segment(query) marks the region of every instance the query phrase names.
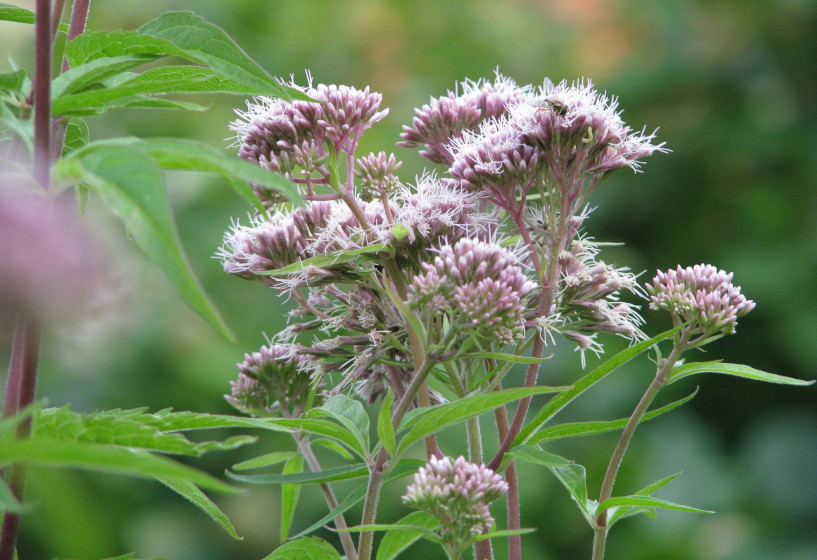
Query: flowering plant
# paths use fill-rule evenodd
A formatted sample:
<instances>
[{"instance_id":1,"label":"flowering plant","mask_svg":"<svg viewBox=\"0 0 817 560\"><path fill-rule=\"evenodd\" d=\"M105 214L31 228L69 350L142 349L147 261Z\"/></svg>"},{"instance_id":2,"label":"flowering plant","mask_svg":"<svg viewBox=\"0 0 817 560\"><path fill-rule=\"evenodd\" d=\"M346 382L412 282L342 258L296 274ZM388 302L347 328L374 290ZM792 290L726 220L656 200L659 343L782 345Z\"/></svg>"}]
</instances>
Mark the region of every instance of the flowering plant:
<instances>
[{"instance_id":1,"label":"flowering plant","mask_svg":"<svg viewBox=\"0 0 817 560\"><path fill-rule=\"evenodd\" d=\"M341 557L332 543L306 535L331 522L346 560L373 559L375 532L384 531L376 558L394 558L422 537L440 545L448 559L459 559L470 549L478 560L493 559L500 539L507 539L508 558L521 560L525 527L515 463L525 461L548 471L565 487L594 534L591 559L602 560L610 527L623 518L664 509L704 512L653 496L672 476L630 494L612 495L617 474L637 425L686 403L692 396L650 411L660 389L690 375L711 372L788 385L809 383L736 364L685 361L692 352L736 330L737 320L755 307L727 273L708 264L660 272L644 286L629 269L601 261L603 246L587 233L592 193L616 171L627 168L638 172L645 157L669 152L653 133L633 130L622 120L617 101L598 91L589 80L521 86L498 72L493 80L468 81L417 110L398 145L414 149L437 166L411 181L398 176L402 163L391 153L358 154L359 138L388 115L379 93L344 85L300 85L272 79L216 27L189 13L167 13L134 32L82 33L89 5L79 0L74 3L63 72L52 80L49 74L55 24L52 28L48 0L37 3L38 67L33 84L22 69L1 76L8 166L34 185L24 194L4 190L0 214L36 199L37 213L56 213L60 192L73 185L81 205L91 190L122 220L145 253L157 263L189 304L226 337L232 336L186 265L164 197L159 168L188 169L219 173L253 206L251 217L234 222L217 253L227 274L262 283L293 303L288 325L242 361L226 399L241 415L231 416L178 412L110 411L84 416L65 409L38 409L33 397L40 322L51 311L41 298L15 295L17 328L0 437L2 465L10 465L8 482L0 486L4 516L0 560L13 557L26 464L71 465L155 478L194 503L235 537L231 522L198 487L231 492L235 487L156 453L201 453L252 443L245 435L219 442L191 443L182 431L221 427L268 429L291 435L297 451L278 451L236 465L227 475L235 482L285 485L281 535L286 542L268 558ZM90 142L83 116L127 106L195 109L164 94L204 92L253 96L231 125L239 158L231 158L195 142L167 139L122 139ZM555 424L556 415L589 389L641 355L653 358L656 374L627 419ZM596 499L589 496L585 468L547 450L549 440L621 430ZM299 484L319 484L328 512L298 536L289 536ZM401 502L414 511L387 525L376 517L383 487L413 475ZM640 313L638 297L670 315L673 328L653 336ZM8 259L15 266L0 281L4 296L33 285L23 259ZM580 352L575 374L549 369L549 350L561 344ZM626 339L628 347L586 372L585 354L603 355L608 334ZM464 425L467 447L447 450L435 437L441 429ZM28 232L27 209L0 223L12 240ZM504 498L508 527L498 528L489 504ZM337 452L342 464L324 469L318 447ZM361 478L366 482L339 499L337 482ZM3 8L3 19L31 21L33 13ZM360 524L349 526L348 511L362 502ZM242 474L284 462L282 473ZM185 58L196 65L162 66L169 56ZM137 75L129 71L156 60L160 64ZM486 434L480 419L488 416L496 434ZM34 137L26 127L33 106Z\"/></svg>"}]
</instances>

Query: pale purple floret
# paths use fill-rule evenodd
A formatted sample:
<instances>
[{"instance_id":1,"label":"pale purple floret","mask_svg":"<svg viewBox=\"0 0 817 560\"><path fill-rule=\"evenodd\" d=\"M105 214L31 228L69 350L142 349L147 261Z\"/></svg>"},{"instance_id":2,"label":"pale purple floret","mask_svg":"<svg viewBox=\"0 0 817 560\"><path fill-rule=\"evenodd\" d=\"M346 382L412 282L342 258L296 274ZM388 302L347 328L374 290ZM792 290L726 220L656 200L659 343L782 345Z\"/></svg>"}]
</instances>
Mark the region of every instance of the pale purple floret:
<instances>
[{"instance_id":1,"label":"pale purple floret","mask_svg":"<svg viewBox=\"0 0 817 560\"><path fill-rule=\"evenodd\" d=\"M433 314L447 313L464 332L474 332L484 338L508 343L524 335L525 298L537 285L528 280L514 254L497 244L462 238L454 245L445 245L439 249L433 263L422 263L423 272L414 278L409 288L409 303L414 307Z\"/></svg>"},{"instance_id":2,"label":"pale purple floret","mask_svg":"<svg viewBox=\"0 0 817 560\"><path fill-rule=\"evenodd\" d=\"M231 382L231 395L225 395L226 400L238 410L254 414L296 416L302 412L313 384L313 378L306 369L305 358L298 353L298 347L290 344L272 344L268 346L263 346L256 352L245 354L245 360L238 364L239 375L237 381Z\"/></svg>"},{"instance_id":3,"label":"pale purple floret","mask_svg":"<svg viewBox=\"0 0 817 560\"><path fill-rule=\"evenodd\" d=\"M416 110L412 125L403 127L404 131L400 136L404 139L397 145L405 147L422 147L421 155L437 163L450 164L454 159L446 146L454 138L458 137L465 131L474 130L481 121L501 115L508 105L522 102L528 98L530 88L517 86L514 81L497 73L496 78L493 82L485 80L473 81L467 80L460 84L461 92L450 92L445 96L431 99L430 103Z\"/></svg>"},{"instance_id":4,"label":"pale purple floret","mask_svg":"<svg viewBox=\"0 0 817 560\"><path fill-rule=\"evenodd\" d=\"M508 492L508 486L501 476L482 464L471 463L461 456L454 460L448 457L433 457L415 474L413 483L407 487L406 494L402 497L404 505L424 511L437 518L441 522L442 537L449 541L469 538L469 536L481 534L492 527L494 521L487 504Z\"/></svg>"},{"instance_id":5,"label":"pale purple floret","mask_svg":"<svg viewBox=\"0 0 817 560\"><path fill-rule=\"evenodd\" d=\"M741 294L741 288L732 284L733 273L727 273L711 265L700 264L692 267L683 268L679 265L675 270L659 271L650 284L645 284L651 300L650 308L656 310L666 310L682 322L688 322L693 333L708 336L734 334L738 318L755 308L755 302L748 300Z\"/></svg>"}]
</instances>

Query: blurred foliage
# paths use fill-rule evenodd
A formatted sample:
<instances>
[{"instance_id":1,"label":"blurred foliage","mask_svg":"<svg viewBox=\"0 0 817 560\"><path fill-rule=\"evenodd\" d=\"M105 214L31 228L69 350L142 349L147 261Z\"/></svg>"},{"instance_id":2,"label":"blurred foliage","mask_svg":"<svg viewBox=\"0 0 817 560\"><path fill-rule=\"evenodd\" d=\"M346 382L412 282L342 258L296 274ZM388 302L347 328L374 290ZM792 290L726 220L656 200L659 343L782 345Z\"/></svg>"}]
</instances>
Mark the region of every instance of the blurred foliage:
<instances>
[{"instance_id":1,"label":"blurred foliage","mask_svg":"<svg viewBox=\"0 0 817 560\"><path fill-rule=\"evenodd\" d=\"M166 10L191 9L223 28L270 73L305 82L304 69L310 69L317 82L369 86L381 93L392 114L362 140L362 150L390 149L414 108L454 87L456 80L491 76L496 67L521 84L586 76L619 98L625 119L635 129L660 127L659 136L674 152L650 158L640 175L621 172L597 193L588 231L598 239L625 242L611 249L606 260L651 274L653 269L707 262L735 272L735 281L759 306L738 326L738 335L712 345L710 354L789 376L813 379L817 348L813 341L817 311L817 73L817 3L813 0L634 1L568 0L469 0L241 1L169 0L162 2L94 2L88 29L135 28ZM817 548L817 418L814 390L753 384L732 378L696 378L703 388L691 404L639 429L616 488L630 491L683 469L683 476L658 495L663 498L719 511L715 517L662 511L657 520L626 521L610 535L609 560L719 560L814 559ZM239 346L228 345L178 300L169 286L115 226L100 222L100 237L115 250L107 302L76 324L53 329L44 342L39 392L57 406L70 402L79 411L143 406L228 413L222 397L244 352L256 349L285 323L286 306L263 287L227 277L212 257L231 218L246 216L246 204L220 181L173 173L167 178L180 231L192 264L238 338ZM35 513L23 518L22 558L100 558L137 550L140 557L165 556L172 560L263 557L277 544L278 491L258 486L240 497L215 497L246 539L238 544L167 489L145 482L51 471L32 475L27 495L38 503ZM592 536L561 486L545 471L522 464L523 525L540 527L524 539L527 559L588 558ZM122 111L88 119L93 139L124 135L192 137L216 147L228 145L226 124L245 101L224 96L193 99L213 106L207 113ZM563 419L616 418L629 413L650 376L647 363L588 393ZM600 481L616 435L554 444L555 451L586 464L591 480ZM33 67L33 27L2 23L3 50L28 69ZM208 456L194 463L215 473L253 454L292 447L286 440L266 437L251 451ZM398 500L402 485L385 489L380 519L395 519L404 513ZM407 181L426 165L414 152L394 147ZM303 511L325 511L317 488L307 488L301 496ZM687 394L694 386L688 381L661 394L662 404ZM578 367L577 356L558 355L551 371ZM442 445L455 445L463 436L453 429L442 434ZM104 214L91 198L88 219L104 222ZM11 334L3 331L0 351L7 360ZM309 520L302 510L293 530L305 527ZM493 508L501 526L505 514Z\"/></svg>"}]
</instances>

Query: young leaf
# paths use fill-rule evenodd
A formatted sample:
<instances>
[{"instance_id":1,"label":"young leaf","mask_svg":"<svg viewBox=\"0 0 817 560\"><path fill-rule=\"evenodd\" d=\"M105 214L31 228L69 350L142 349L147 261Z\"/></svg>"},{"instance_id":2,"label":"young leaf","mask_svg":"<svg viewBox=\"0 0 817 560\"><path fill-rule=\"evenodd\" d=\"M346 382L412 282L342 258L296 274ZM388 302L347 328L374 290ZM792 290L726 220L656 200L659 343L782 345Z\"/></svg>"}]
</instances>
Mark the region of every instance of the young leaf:
<instances>
[{"instance_id":1,"label":"young leaf","mask_svg":"<svg viewBox=\"0 0 817 560\"><path fill-rule=\"evenodd\" d=\"M537 430L583 392L627 362L646 351L659 342L675 334L682 327L677 327L625 349L616 354L574 383L571 388L557 395L549 401L539 410L531 421L521 429L514 442L514 446L526 443Z\"/></svg>"},{"instance_id":2,"label":"young leaf","mask_svg":"<svg viewBox=\"0 0 817 560\"><path fill-rule=\"evenodd\" d=\"M624 505L612 508L609 513L607 522L609 527L619 520L624 518L643 513L649 517L655 518L655 507L643 506ZM635 493L636 496L648 496L667 484L680 476L680 472L653 483Z\"/></svg>"},{"instance_id":3,"label":"young leaf","mask_svg":"<svg viewBox=\"0 0 817 560\"><path fill-rule=\"evenodd\" d=\"M521 446L512 449L509 453L513 458L547 467L556 477L568 491L588 522L593 523L592 513L595 508L592 502L588 500L585 468L581 465L557 455L546 452L537 447L531 446Z\"/></svg>"},{"instance_id":4,"label":"young leaf","mask_svg":"<svg viewBox=\"0 0 817 560\"><path fill-rule=\"evenodd\" d=\"M423 532L414 528L396 528L387 531L383 537L377 551L376 560L392 560L416 541L424 536ZM418 526L428 530L434 529L440 525L438 520L426 512L418 511L409 514L396 522L396 525L405 527L410 526Z\"/></svg>"},{"instance_id":5,"label":"young leaf","mask_svg":"<svg viewBox=\"0 0 817 560\"><path fill-rule=\"evenodd\" d=\"M90 140L89 135L89 130L87 124L84 119L77 117L68 119L65 131L63 154L64 155L77 150L88 144Z\"/></svg>"},{"instance_id":6,"label":"young leaf","mask_svg":"<svg viewBox=\"0 0 817 560\"><path fill-rule=\"evenodd\" d=\"M284 86L274 79L259 66L221 29L190 12L168 12L142 26L138 33L167 41L184 52L186 58L205 65L213 69L223 76L256 91L265 91L267 95L289 99L308 99L300 91Z\"/></svg>"},{"instance_id":7,"label":"young leaf","mask_svg":"<svg viewBox=\"0 0 817 560\"><path fill-rule=\"evenodd\" d=\"M281 268L270 271L257 272L256 274L263 276L273 276L290 275L310 266L321 268L328 268L336 265L354 261L358 261L360 256L375 253L379 253L388 249L388 246L384 244L374 244L356 249L334 251L324 255L318 255Z\"/></svg>"},{"instance_id":8,"label":"young leaf","mask_svg":"<svg viewBox=\"0 0 817 560\"><path fill-rule=\"evenodd\" d=\"M30 24L34 24L36 20L35 12L5 3L0 3L0 21L6 21ZM67 33L68 29L68 24L60 24L59 29L61 31Z\"/></svg>"},{"instance_id":9,"label":"young leaf","mask_svg":"<svg viewBox=\"0 0 817 560\"><path fill-rule=\"evenodd\" d=\"M327 439L314 439L310 441L310 445L323 447L332 451L344 458L349 460L353 460L353 455L343 446L335 441Z\"/></svg>"},{"instance_id":10,"label":"young leaf","mask_svg":"<svg viewBox=\"0 0 817 560\"><path fill-rule=\"evenodd\" d=\"M0 511L5 512L19 513L23 508L22 504L17 500L11 491L5 479L0 477Z\"/></svg>"},{"instance_id":11,"label":"young leaf","mask_svg":"<svg viewBox=\"0 0 817 560\"><path fill-rule=\"evenodd\" d=\"M92 143L60 160L55 167L55 177L73 178L93 188L108 207L121 219L136 242L149 258L156 263L179 292L185 301L227 339L234 342L234 337L196 279L184 255L164 191L161 174L154 160L144 151L134 146L96 145Z\"/></svg>"},{"instance_id":12,"label":"young leaf","mask_svg":"<svg viewBox=\"0 0 817 560\"><path fill-rule=\"evenodd\" d=\"M742 364L723 363L719 361L713 361L711 362L697 362L685 364L675 367L670 373L668 377L668 383L672 383L686 377L701 373L717 373L740 377L755 380L778 384L801 386L805 386L815 384L815 380L807 381L765 372Z\"/></svg>"},{"instance_id":13,"label":"young leaf","mask_svg":"<svg viewBox=\"0 0 817 560\"><path fill-rule=\"evenodd\" d=\"M308 534L330 522L339 515L345 512L359 503L365 498L367 488L365 484L358 486L351 492L339 503L338 507L328 513L320 519L293 537L291 538L297 538ZM414 459L402 459L389 472L386 476L385 482L386 484L418 471L421 466L425 465L425 461Z\"/></svg>"},{"instance_id":14,"label":"young leaf","mask_svg":"<svg viewBox=\"0 0 817 560\"><path fill-rule=\"evenodd\" d=\"M186 480L172 479L160 479L158 480L190 502L201 510L220 526L232 537L237 540L243 540L236 532L234 527L227 516L194 484Z\"/></svg>"},{"instance_id":15,"label":"young leaf","mask_svg":"<svg viewBox=\"0 0 817 560\"><path fill-rule=\"evenodd\" d=\"M227 471L227 475L232 479L239 481L256 484L301 484L331 482L365 477L369 475L368 467L362 463L330 468L315 472L287 472L286 468L282 474L241 475Z\"/></svg>"},{"instance_id":16,"label":"young leaf","mask_svg":"<svg viewBox=\"0 0 817 560\"><path fill-rule=\"evenodd\" d=\"M320 408L311 410L305 417L320 416L326 414L331 418L343 425L349 432L357 435L362 447L368 450L369 446L369 442L370 420L362 404L358 400L348 397L347 395L339 394L326 401Z\"/></svg>"},{"instance_id":17,"label":"young leaf","mask_svg":"<svg viewBox=\"0 0 817 560\"><path fill-rule=\"evenodd\" d=\"M301 485L297 484L284 484L281 491L282 495L280 541L286 541L298 501ZM288 460L283 467L283 471L284 475L297 475L303 471L304 460L302 456L298 455Z\"/></svg>"},{"instance_id":18,"label":"young leaf","mask_svg":"<svg viewBox=\"0 0 817 560\"><path fill-rule=\"evenodd\" d=\"M32 437L31 439L4 442L0 449L0 465L18 462L56 467L75 467L139 477L164 479L175 478L189 481L199 486L222 492L236 493L238 490L205 473L170 460L141 451L117 446L91 444L75 441L61 441L48 438Z\"/></svg>"},{"instance_id":19,"label":"young leaf","mask_svg":"<svg viewBox=\"0 0 817 560\"><path fill-rule=\"evenodd\" d=\"M237 464L233 466L233 469L237 471L247 470L271 466L288 460L295 456L297 453L293 451L284 451L282 452L275 452L263 455Z\"/></svg>"},{"instance_id":20,"label":"young leaf","mask_svg":"<svg viewBox=\"0 0 817 560\"><path fill-rule=\"evenodd\" d=\"M622 429L630 418L623 418L611 421L592 421L560 424L543 429L533 435L527 442L531 445L558 439L594 435ZM640 422L648 421L680 406L692 399L697 393L697 388L693 393L679 400L645 414Z\"/></svg>"},{"instance_id":21,"label":"young leaf","mask_svg":"<svg viewBox=\"0 0 817 560\"><path fill-rule=\"evenodd\" d=\"M27 75L24 69L20 68L10 72L0 73L0 90L15 92L20 92L25 81Z\"/></svg>"},{"instance_id":22,"label":"young leaf","mask_svg":"<svg viewBox=\"0 0 817 560\"><path fill-rule=\"evenodd\" d=\"M382 404L378 418L377 427L378 438L390 456L394 456L396 449L395 433L391 418L392 414L392 406L393 394L391 388L389 388Z\"/></svg>"},{"instance_id":23,"label":"young leaf","mask_svg":"<svg viewBox=\"0 0 817 560\"><path fill-rule=\"evenodd\" d=\"M532 387L528 388L514 388L501 391L470 396L429 410L424 414L413 417L413 422L409 430L399 443L396 455L400 456L414 443L433 433L435 433L448 426L462 422L469 418L474 417L508 403L528 396L563 391L565 388L539 387ZM405 423L401 423L401 427L405 427Z\"/></svg>"},{"instance_id":24,"label":"young leaf","mask_svg":"<svg viewBox=\"0 0 817 560\"><path fill-rule=\"evenodd\" d=\"M608 509L621 506L644 506L683 511L699 513L714 513L713 511L705 510L677 504L649 496L631 495L633 496L614 497L610 498L599 504L596 510L596 516Z\"/></svg>"},{"instance_id":25,"label":"young leaf","mask_svg":"<svg viewBox=\"0 0 817 560\"><path fill-rule=\"evenodd\" d=\"M340 554L327 542L317 537L303 537L285 544L261 560L341 560Z\"/></svg>"},{"instance_id":26,"label":"young leaf","mask_svg":"<svg viewBox=\"0 0 817 560\"><path fill-rule=\"evenodd\" d=\"M529 356L518 356L513 354L509 354L493 352L482 352L478 353L471 353L457 356L457 359L491 359L516 363L523 364L542 363L550 359L550 357L536 358Z\"/></svg>"}]
</instances>

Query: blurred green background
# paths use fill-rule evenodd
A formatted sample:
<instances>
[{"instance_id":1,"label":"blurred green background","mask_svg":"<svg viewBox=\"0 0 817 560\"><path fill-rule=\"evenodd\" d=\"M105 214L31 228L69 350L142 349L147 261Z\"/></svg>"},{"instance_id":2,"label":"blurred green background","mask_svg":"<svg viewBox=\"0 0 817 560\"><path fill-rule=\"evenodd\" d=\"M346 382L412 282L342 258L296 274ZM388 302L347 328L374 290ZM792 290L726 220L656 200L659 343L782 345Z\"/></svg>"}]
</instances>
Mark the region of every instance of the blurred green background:
<instances>
[{"instance_id":1,"label":"blurred green background","mask_svg":"<svg viewBox=\"0 0 817 560\"><path fill-rule=\"evenodd\" d=\"M817 3L813 0L646 1L534 0L279 1L147 0L93 2L88 29L135 28L166 10L191 9L220 26L272 74L304 81L305 68L321 83L344 83L381 92L391 115L364 137L362 150L393 150L404 162L403 179L409 182L427 163L413 151L395 147L402 124L410 123L414 109L466 78L492 77L495 67L521 84L586 77L619 98L625 119L634 129L661 127L658 136L674 152L649 158L642 174L620 172L598 191L587 229L596 239L624 242L604 259L652 276L654 269L708 262L730 271L758 308L739 322L738 335L711 345L707 359L720 357L784 375L813 379L817 353L814 337L817 315ZM695 377L659 396L662 404L702 387L691 404L639 429L616 486L623 494L681 470L685 473L658 496L719 512L714 517L662 511L654 522L642 517L619 524L608 542L609 560L817 560L817 414L814 388L787 388L722 377ZM104 302L93 306L82 321L46 331L38 395L79 411L139 407L230 413L222 397L244 352L254 350L283 325L285 306L268 289L224 275L213 256L231 219L246 216L247 208L223 183L200 175L168 174L168 187L189 259L240 341L236 347L223 341L178 300L165 280L135 249L92 196L89 212L113 254ZM99 558L136 550L141 557L165 556L173 560L261 558L278 544L279 489L258 486L239 497L214 497L236 524L244 542L234 542L203 515L158 484L64 470L33 472L26 494L38 505L22 522L21 558ZM522 465L523 525L539 529L524 538L526 560L589 558L592 533L550 473ZM217 147L227 146L227 124L245 100L225 96L202 99L213 107L206 113L120 111L89 119L93 139L124 135L193 137ZM652 376L646 360L585 395L562 419L603 419L627 416ZM553 444L553 450L586 464L595 495L617 435ZM33 69L33 27L1 23L2 47L18 62ZM192 463L218 474L238 460L292 444L265 436L256 446L233 455L212 455ZM565 384L579 367L578 356L568 352L547 364L546 382ZM325 510L316 487L305 488L296 532ZM398 500L403 484L386 490L379 520L395 519L405 513ZM455 428L443 433L442 445L454 450L463 436ZM0 356L7 363L11 333L2 332ZM652 334L663 329L662 317L647 312ZM505 557L504 543L497 544L498 558ZM493 512L503 524L501 506Z\"/></svg>"}]
</instances>

